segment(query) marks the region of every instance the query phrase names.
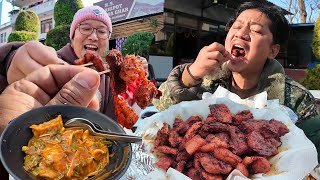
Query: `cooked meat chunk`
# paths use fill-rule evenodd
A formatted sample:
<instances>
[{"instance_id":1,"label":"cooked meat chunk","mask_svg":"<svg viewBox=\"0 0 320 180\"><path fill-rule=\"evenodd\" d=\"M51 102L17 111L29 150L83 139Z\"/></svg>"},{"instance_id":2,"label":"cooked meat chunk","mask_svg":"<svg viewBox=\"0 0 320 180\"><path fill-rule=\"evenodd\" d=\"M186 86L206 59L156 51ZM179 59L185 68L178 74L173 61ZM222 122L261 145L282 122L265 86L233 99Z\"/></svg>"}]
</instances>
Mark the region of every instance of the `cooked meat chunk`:
<instances>
[{"instance_id":1,"label":"cooked meat chunk","mask_svg":"<svg viewBox=\"0 0 320 180\"><path fill-rule=\"evenodd\" d=\"M210 113L207 118L207 121L216 121L226 123L231 123L232 121L232 115L229 108L224 104L211 104L213 105L209 105Z\"/></svg>"},{"instance_id":2,"label":"cooked meat chunk","mask_svg":"<svg viewBox=\"0 0 320 180\"><path fill-rule=\"evenodd\" d=\"M170 144L172 147L176 147L181 143L182 139L177 132L178 131L172 130L171 130L169 134L169 139L168 139Z\"/></svg>"},{"instance_id":3,"label":"cooked meat chunk","mask_svg":"<svg viewBox=\"0 0 320 180\"><path fill-rule=\"evenodd\" d=\"M223 179L221 175L217 175L211 174L205 171L201 171L201 175L200 173L201 177L201 179L206 180L222 180Z\"/></svg>"},{"instance_id":4,"label":"cooked meat chunk","mask_svg":"<svg viewBox=\"0 0 320 180\"><path fill-rule=\"evenodd\" d=\"M233 166L234 167L243 160L238 156L232 153L232 152L225 148L215 148L213 151L213 156L217 159L229 164Z\"/></svg>"},{"instance_id":5,"label":"cooked meat chunk","mask_svg":"<svg viewBox=\"0 0 320 180\"><path fill-rule=\"evenodd\" d=\"M253 119L253 115L250 110L243 110L232 117L233 123L233 124L238 125L242 123L244 121L246 121L250 119Z\"/></svg>"},{"instance_id":6,"label":"cooked meat chunk","mask_svg":"<svg viewBox=\"0 0 320 180\"><path fill-rule=\"evenodd\" d=\"M251 151L247 143L246 138L244 133L239 130L239 128L233 126L229 129L230 137L230 145L232 152L239 156L249 152Z\"/></svg>"},{"instance_id":7,"label":"cooked meat chunk","mask_svg":"<svg viewBox=\"0 0 320 180\"><path fill-rule=\"evenodd\" d=\"M185 148L188 153L189 154L191 155L200 150L200 148L206 144L208 143L202 138L198 135L195 136L186 143Z\"/></svg>"},{"instance_id":8,"label":"cooked meat chunk","mask_svg":"<svg viewBox=\"0 0 320 180\"><path fill-rule=\"evenodd\" d=\"M271 170L271 165L268 160L264 157L258 156L248 156L243 159L243 164L247 166L248 168L252 168L253 173L265 173Z\"/></svg>"},{"instance_id":9,"label":"cooked meat chunk","mask_svg":"<svg viewBox=\"0 0 320 180\"><path fill-rule=\"evenodd\" d=\"M249 172L247 168L243 163L238 163L240 164L237 164L235 169L239 170L244 176L248 177L249 176Z\"/></svg>"},{"instance_id":10,"label":"cooked meat chunk","mask_svg":"<svg viewBox=\"0 0 320 180\"><path fill-rule=\"evenodd\" d=\"M171 157L167 156L163 156L165 157L161 157L157 163L155 163L156 166L166 171L171 166L174 161Z\"/></svg>"},{"instance_id":11,"label":"cooked meat chunk","mask_svg":"<svg viewBox=\"0 0 320 180\"><path fill-rule=\"evenodd\" d=\"M199 170L195 169L196 168L192 168L188 170L186 174L187 176L193 180L200 180L201 178L200 179L200 174Z\"/></svg>"},{"instance_id":12,"label":"cooked meat chunk","mask_svg":"<svg viewBox=\"0 0 320 180\"><path fill-rule=\"evenodd\" d=\"M155 139L155 147L161 146L164 145L169 145L169 130L170 128L168 124L166 123L164 123L163 127L158 131Z\"/></svg>"},{"instance_id":13,"label":"cooked meat chunk","mask_svg":"<svg viewBox=\"0 0 320 180\"><path fill-rule=\"evenodd\" d=\"M267 156L267 157L272 155L273 154L277 151L277 147L271 142L266 140L259 132L255 131L252 131L247 137L248 146L254 151L258 153L259 155L263 156Z\"/></svg>"},{"instance_id":14,"label":"cooked meat chunk","mask_svg":"<svg viewBox=\"0 0 320 180\"><path fill-rule=\"evenodd\" d=\"M165 154L177 155L178 151L176 148L174 148L167 146L163 145L165 146L158 146L156 149L157 152Z\"/></svg>"},{"instance_id":15,"label":"cooked meat chunk","mask_svg":"<svg viewBox=\"0 0 320 180\"><path fill-rule=\"evenodd\" d=\"M231 172L232 170L232 166L211 156L200 157L200 162L203 168L208 172L214 174L227 174Z\"/></svg>"}]
</instances>

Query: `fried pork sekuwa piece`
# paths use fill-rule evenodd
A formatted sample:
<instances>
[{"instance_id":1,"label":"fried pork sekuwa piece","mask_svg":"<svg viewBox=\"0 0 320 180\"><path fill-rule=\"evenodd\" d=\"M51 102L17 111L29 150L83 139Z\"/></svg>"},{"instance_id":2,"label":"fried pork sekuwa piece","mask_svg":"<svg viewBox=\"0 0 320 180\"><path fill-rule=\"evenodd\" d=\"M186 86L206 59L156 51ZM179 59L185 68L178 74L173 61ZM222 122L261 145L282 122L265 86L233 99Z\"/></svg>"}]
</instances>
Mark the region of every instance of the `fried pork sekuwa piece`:
<instances>
[{"instance_id":1,"label":"fried pork sekuwa piece","mask_svg":"<svg viewBox=\"0 0 320 180\"><path fill-rule=\"evenodd\" d=\"M92 62L97 71L100 72L105 70L104 64L100 56L90 53L86 53L84 56L84 58L76 60L75 63L76 65L80 65L85 64L91 62Z\"/></svg>"},{"instance_id":2,"label":"fried pork sekuwa piece","mask_svg":"<svg viewBox=\"0 0 320 180\"><path fill-rule=\"evenodd\" d=\"M121 70L119 74L120 77L129 85L135 82L136 80L141 79L145 79L146 77L146 73L143 66L142 62L138 60L137 59L135 55L126 55L123 59L122 63L120 64L121 66Z\"/></svg>"},{"instance_id":3,"label":"fried pork sekuwa piece","mask_svg":"<svg viewBox=\"0 0 320 180\"><path fill-rule=\"evenodd\" d=\"M126 91L126 83L119 75L121 70L122 56L120 52L120 51L113 49L107 54L106 58L106 62L107 62L109 66L111 71L110 76L111 82L111 87L113 90L114 95L116 95L121 94L121 93Z\"/></svg>"},{"instance_id":4,"label":"fried pork sekuwa piece","mask_svg":"<svg viewBox=\"0 0 320 180\"><path fill-rule=\"evenodd\" d=\"M160 158L158 162L155 163L156 166L166 171L167 170L168 170L170 166L171 166L174 161L171 157L167 156L164 156Z\"/></svg>"},{"instance_id":5,"label":"fried pork sekuwa piece","mask_svg":"<svg viewBox=\"0 0 320 180\"><path fill-rule=\"evenodd\" d=\"M258 156L248 156L244 158L242 162L248 169L253 171L254 174L261 173L265 173L271 170L271 165L268 160L264 157Z\"/></svg>"},{"instance_id":6,"label":"fried pork sekuwa piece","mask_svg":"<svg viewBox=\"0 0 320 180\"><path fill-rule=\"evenodd\" d=\"M246 121L250 119L253 119L253 115L250 110L244 110L240 112L233 116L232 117L233 124L238 125L242 123L244 121Z\"/></svg>"},{"instance_id":7,"label":"fried pork sekuwa piece","mask_svg":"<svg viewBox=\"0 0 320 180\"><path fill-rule=\"evenodd\" d=\"M206 171L209 173L216 174L227 174L231 172L233 168L232 167L232 166L224 162L219 160L208 154L208 155L201 157L200 160L201 165L204 169Z\"/></svg>"},{"instance_id":8,"label":"fried pork sekuwa piece","mask_svg":"<svg viewBox=\"0 0 320 180\"><path fill-rule=\"evenodd\" d=\"M266 140L259 132L255 131L254 131L249 134L248 133L247 139L248 145L252 150L256 152L260 155L263 156L268 156L266 157L273 155L277 150L277 146L270 141Z\"/></svg>"},{"instance_id":9,"label":"fried pork sekuwa piece","mask_svg":"<svg viewBox=\"0 0 320 180\"><path fill-rule=\"evenodd\" d=\"M119 95L127 90L127 86L134 82L138 82L138 89L134 93L134 98L137 104L143 109L147 107L152 102L153 98L161 96L161 92L157 90L154 84L147 79L145 70L141 61L137 59L136 55L126 55L123 59L121 52L113 48L106 56L106 61L110 67L111 72L110 75L110 84L112 91L114 95L114 102L116 111L116 115L120 124L129 129L131 129L138 119L138 116L131 106L125 105L123 99L117 96Z\"/></svg>"},{"instance_id":10,"label":"fried pork sekuwa piece","mask_svg":"<svg viewBox=\"0 0 320 180\"><path fill-rule=\"evenodd\" d=\"M169 145L169 136L170 126L166 123L164 123L162 128L158 131L155 139L155 148L160 147L158 146Z\"/></svg>"},{"instance_id":11,"label":"fried pork sekuwa piece","mask_svg":"<svg viewBox=\"0 0 320 180\"><path fill-rule=\"evenodd\" d=\"M206 180L222 180L223 179L221 175L217 175L211 174L205 171L201 171L200 176L201 174L201 179Z\"/></svg>"},{"instance_id":12,"label":"fried pork sekuwa piece","mask_svg":"<svg viewBox=\"0 0 320 180\"><path fill-rule=\"evenodd\" d=\"M187 142L185 145L185 148L188 153L189 154L191 155L200 150L200 148L204 145L208 143L202 138L200 137L202 136L197 135L195 136L188 141Z\"/></svg>"},{"instance_id":13,"label":"fried pork sekuwa piece","mask_svg":"<svg viewBox=\"0 0 320 180\"><path fill-rule=\"evenodd\" d=\"M201 179L200 176L200 171L195 168L191 168L187 171L186 175L193 180L200 180Z\"/></svg>"},{"instance_id":14,"label":"fried pork sekuwa piece","mask_svg":"<svg viewBox=\"0 0 320 180\"><path fill-rule=\"evenodd\" d=\"M234 154L229 150L225 148L216 148L214 149L213 150L213 156L219 160L220 160L229 164L233 166L234 167L243 160L238 156Z\"/></svg>"},{"instance_id":15,"label":"fried pork sekuwa piece","mask_svg":"<svg viewBox=\"0 0 320 180\"><path fill-rule=\"evenodd\" d=\"M158 96L159 92L155 85L150 81L147 79L145 78L140 80L140 83L138 87L135 91L133 96L135 101L140 108L145 109L150 103L151 105L152 100Z\"/></svg>"},{"instance_id":16,"label":"fried pork sekuwa piece","mask_svg":"<svg viewBox=\"0 0 320 180\"><path fill-rule=\"evenodd\" d=\"M249 176L249 172L247 168L243 163L240 163L236 165L235 169L239 170L244 176L248 177Z\"/></svg>"},{"instance_id":17,"label":"fried pork sekuwa piece","mask_svg":"<svg viewBox=\"0 0 320 180\"><path fill-rule=\"evenodd\" d=\"M200 150L202 152L213 152L214 150L215 149L220 147L223 148L228 148L229 146L227 142L225 141L223 141L219 138L211 134L210 134L209 133L208 138L209 136L210 135L214 136L210 138L209 143L201 147ZM207 139L206 140L207 142Z\"/></svg>"},{"instance_id":18,"label":"fried pork sekuwa piece","mask_svg":"<svg viewBox=\"0 0 320 180\"><path fill-rule=\"evenodd\" d=\"M137 114L127 102L122 96L118 95L114 95L115 111L115 113L117 117L118 123L125 127L129 129L131 129L138 119L139 117Z\"/></svg>"},{"instance_id":19,"label":"fried pork sekuwa piece","mask_svg":"<svg viewBox=\"0 0 320 180\"><path fill-rule=\"evenodd\" d=\"M253 120L249 120L242 122L239 126L239 128L244 132L248 134L254 131L259 131L263 137L267 138L274 137L279 137L284 135L289 132L289 131L286 125L279 121L273 119L269 120L255 120L251 119Z\"/></svg>"},{"instance_id":20,"label":"fried pork sekuwa piece","mask_svg":"<svg viewBox=\"0 0 320 180\"><path fill-rule=\"evenodd\" d=\"M231 123L232 121L232 115L228 107L224 104L211 104L213 105L209 105L210 113L207 118L207 121L216 121L224 123Z\"/></svg>"}]
</instances>

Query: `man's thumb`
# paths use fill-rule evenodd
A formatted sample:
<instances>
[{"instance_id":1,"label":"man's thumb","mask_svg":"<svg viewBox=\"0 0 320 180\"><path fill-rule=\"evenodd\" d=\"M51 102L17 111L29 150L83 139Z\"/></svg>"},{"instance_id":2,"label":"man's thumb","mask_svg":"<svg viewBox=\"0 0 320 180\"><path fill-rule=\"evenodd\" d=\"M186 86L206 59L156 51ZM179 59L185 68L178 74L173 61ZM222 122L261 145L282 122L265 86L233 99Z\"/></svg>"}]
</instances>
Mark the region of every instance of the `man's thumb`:
<instances>
[{"instance_id":1,"label":"man's thumb","mask_svg":"<svg viewBox=\"0 0 320 180\"><path fill-rule=\"evenodd\" d=\"M92 70L86 70L79 73L63 86L62 88L56 95L48 104L52 105L55 104L63 104L78 105L87 107L90 103L93 103L90 101L98 101L98 100L95 96L97 91L100 84L100 77L98 73L96 71Z\"/></svg>"}]
</instances>

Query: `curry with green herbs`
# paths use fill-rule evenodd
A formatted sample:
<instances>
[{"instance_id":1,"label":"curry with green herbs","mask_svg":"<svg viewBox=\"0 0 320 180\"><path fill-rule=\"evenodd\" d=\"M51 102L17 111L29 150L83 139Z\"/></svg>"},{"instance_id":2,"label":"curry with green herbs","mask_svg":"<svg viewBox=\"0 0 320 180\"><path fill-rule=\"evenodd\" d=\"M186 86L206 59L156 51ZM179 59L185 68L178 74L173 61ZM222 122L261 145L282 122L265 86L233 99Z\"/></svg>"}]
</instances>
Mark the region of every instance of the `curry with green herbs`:
<instances>
[{"instance_id":1,"label":"curry with green herbs","mask_svg":"<svg viewBox=\"0 0 320 180\"><path fill-rule=\"evenodd\" d=\"M38 177L41 177L47 179L86 179L97 174L104 169L107 164L109 164L109 158L110 156L108 148L112 143L104 138L102 137L90 135L87 130L72 129L64 128L61 115L58 116L58 117L42 124L30 126L34 135L27 145L22 147L22 151L24 151L26 155L24 159L24 169L29 172Z\"/></svg>"}]
</instances>

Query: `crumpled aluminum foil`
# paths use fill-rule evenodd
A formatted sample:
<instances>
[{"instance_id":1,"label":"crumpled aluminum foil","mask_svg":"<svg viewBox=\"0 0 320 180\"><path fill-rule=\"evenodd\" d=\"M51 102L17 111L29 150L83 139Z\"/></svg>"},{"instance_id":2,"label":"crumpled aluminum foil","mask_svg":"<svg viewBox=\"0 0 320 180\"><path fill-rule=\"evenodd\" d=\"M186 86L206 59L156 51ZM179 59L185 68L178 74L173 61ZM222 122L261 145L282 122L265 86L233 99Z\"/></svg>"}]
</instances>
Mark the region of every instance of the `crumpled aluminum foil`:
<instances>
[{"instance_id":1,"label":"crumpled aluminum foil","mask_svg":"<svg viewBox=\"0 0 320 180\"><path fill-rule=\"evenodd\" d=\"M154 165L155 161L155 157L148 153L143 144L133 144L132 142L132 158L131 163L127 171L123 177L122 176L121 180L141 180L146 179L147 174L156 169Z\"/></svg>"}]
</instances>

